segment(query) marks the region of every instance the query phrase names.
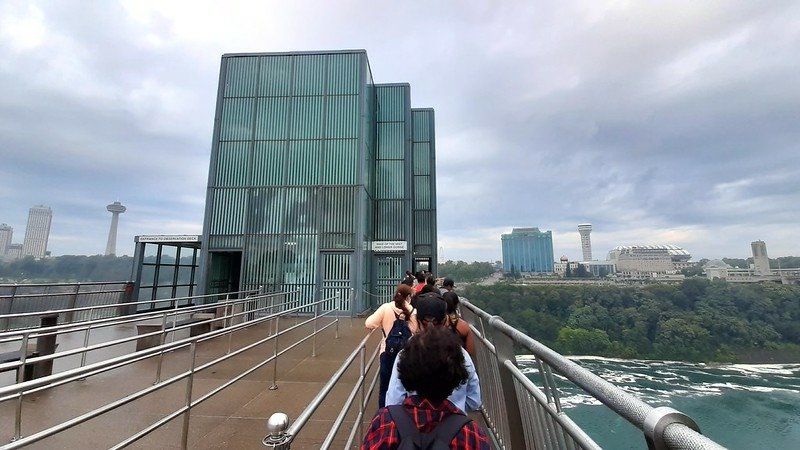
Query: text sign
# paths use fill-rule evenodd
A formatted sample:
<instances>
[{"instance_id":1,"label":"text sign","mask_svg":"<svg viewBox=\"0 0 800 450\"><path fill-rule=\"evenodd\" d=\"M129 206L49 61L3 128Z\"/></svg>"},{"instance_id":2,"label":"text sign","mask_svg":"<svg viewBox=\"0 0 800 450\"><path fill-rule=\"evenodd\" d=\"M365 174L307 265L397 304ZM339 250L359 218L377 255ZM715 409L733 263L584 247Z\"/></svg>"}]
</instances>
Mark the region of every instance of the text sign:
<instances>
[{"instance_id":1,"label":"text sign","mask_svg":"<svg viewBox=\"0 0 800 450\"><path fill-rule=\"evenodd\" d=\"M196 235L142 235L137 237L136 241L140 243L156 243L179 242L200 242L200 236Z\"/></svg>"},{"instance_id":2,"label":"text sign","mask_svg":"<svg viewBox=\"0 0 800 450\"><path fill-rule=\"evenodd\" d=\"M373 241L372 244L372 250L376 252L388 252L405 251L407 248L407 241Z\"/></svg>"}]
</instances>

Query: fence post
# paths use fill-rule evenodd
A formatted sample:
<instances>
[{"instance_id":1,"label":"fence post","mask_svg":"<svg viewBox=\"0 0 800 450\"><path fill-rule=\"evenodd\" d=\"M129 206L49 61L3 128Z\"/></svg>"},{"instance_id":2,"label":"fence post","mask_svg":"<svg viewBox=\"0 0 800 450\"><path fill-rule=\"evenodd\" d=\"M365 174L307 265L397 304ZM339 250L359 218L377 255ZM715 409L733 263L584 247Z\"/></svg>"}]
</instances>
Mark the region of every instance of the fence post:
<instances>
[{"instance_id":1,"label":"fence post","mask_svg":"<svg viewBox=\"0 0 800 450\"><path fill-rule=\"evenodd\" d=\"M188 449L188 436L191 412L193 385L193 381L196 364L196 357L197 341L196 339L191 342L190 346L191 364L186 388L185 399L186 410L183 417L182 442L181 449Z\"/></svg>"},{"instance_id":2,"label":"fence post","mask_svg":"<svg viewBox=\"0 0 800 450\"><path fill-rule=\"evenodd\" d=\"M273 379L272 384L269 388L269 390L276 390L278 387L276 383L277 375L278 350L279 326L279 320L280 316L275 316L275 331L274 340L273 367Z\"/></svg>"},{"instance_id":3,"label":"fence post","mask_svg":"<svg viewBox=\"0 0 800 450\"><path fill-rule=\"evenodd\" d=\"M312 350L312 357L316 357L316 338L318 326L317 319L318 321L319 310L322 304L318 301L314 306L314 318L313 327Z\"/></svg>"},{"instance_id":4,"label":"fence post","mask_svg":"<svg viewBox=\"0 0 800 450\"><path fill-rule=\"evenodd\" d=\"M76 306L78 293L80 292L81 283L76 283L75 290L70 296L69 304L67 309L73 310ZM74 311L70 311L66 313L66 319L65 317L67 323L72 323L74 319Z\"/></svg>"},{"instance_id":5,"label":"fence post","mask_svg":"<svg viewBox=\"0 0 800 450\"><path fill-rule=\"evenodd\" d=\"M524 432L520 411L520 406L513 376L510 371L505 365L505 361L511 361L516 367L516 361L513 340L494 325L498 322L504 322L501 316L493 316L489 322L490 328L492 328L493 342L495 346L497 362L499 374L499 379L506 410L504 411L506 420L510 434L504 441L513 449L521 449L526 448Z\"/></svg>"}]
</instances>

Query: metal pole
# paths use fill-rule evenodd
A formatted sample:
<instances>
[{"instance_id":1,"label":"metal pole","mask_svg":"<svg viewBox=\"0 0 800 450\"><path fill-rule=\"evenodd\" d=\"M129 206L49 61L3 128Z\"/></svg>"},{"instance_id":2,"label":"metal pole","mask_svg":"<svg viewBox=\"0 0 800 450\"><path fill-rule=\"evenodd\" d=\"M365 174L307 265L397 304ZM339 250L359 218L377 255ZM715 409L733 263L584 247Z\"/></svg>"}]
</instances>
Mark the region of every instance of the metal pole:
<instances>
[{"instance_id":1,"label":"metal pole","mask_svg":"<svg viewBox=\"0 0 800 450\"><path fill-rule=\"evenodd\" d=\"M312 357L316 357L316 347L317 323L319 310L321 305L318 301L314 307L313 337L312 338Z\"/></svg>"},{"instance_id":2,"label":"metal pole","mask_svg":"<svg viewBox=\"0 0 800 450\"><path fill-rule=\"evenodd\" d=\"M189 429L193 386L193 379L195 371L197 341L193 340L190 345L191 362L188 381L187 379L186 396L186 410L184 414L181 448L186 450L188 447L188 433Z\"/></svg>"},{"instance_id":3,"label":"metal pole","mask_svg":"<svg viewBox=\"0 0 800 450\"><path fill-rule=\"evenodd\" d=\"M27 357L27 349L29 337L29 331L23 334L21 346L21 350L20 365L17 371L17 383L22 383L24 380L25 364ZM23 392L20 392L17 398L15 421L15 432L12 441L19 439L21 435L22 406Z\"/></svg>"},{"instance_id":4,"label":"metal pole","mask_svg":"<svg viewBox=\"0 0 800 450\"><path fill-rule=\"evenodd\" d=\"M273 368L273 377L272 384L268 389L273 390L279 389L276 383L277 375L278 350L278 342L279 334L278 336L279 324L279 320L280 316L276 316L275 321L276 331L274 339Z\"/></svg>"},{"instance_id":5,"label":"metal pole","mask_svg":"<svg viewBox=\"0 0 800 450\"><path fill-rule=\"evenodd\" d=\"M84 338L84 345L83 343L84 350L89 344L90 333L91 327L91 316L92 318L94 308L89 309L89 318L90 320L87 327ZM80 368L85 365L87 354L85 350L82 352Z\"/></svg>"},{"instance_id":6,"label":"metal pole","mask_svg":"<svg viewBox=\"0 0 800 450\"><path fill-rule=\"evenodd\" d=\"M230 295L231 294L227 293L225 299L226 303L226 307L227 327L230 327L232 324L232 319L231 315L235 310L229 302L230 300ZM228 348L227 353L230 353L231 348L232 333L228 332Z\"/></svg>"},{"instance_id":7,"label":"metal pole","mask_svg":"<svg viewBox=\"0 0 800 450\"><path fill-rule=\"evenodd\" d=\"M160 383L160 379L162 370L162 365L164 353L162 349L159 354L156 377L154 384ZM162 319L162 332L160 338L160 342L159 346L163 346L165 342L166 336L166 330L167 312L165 312Z\"/></svg>"},{"instance_id":8,"label":"metal pole","mask_svg":"<svg viewBox=\"0 0 800 450\"><path fill-rule=\"evenodd\" d=\"M335 338L339 340L339 327L340 311L342 306L343 300L343 296L341 291L340 291L338 296L339 304L337 305L336 318L336 327Z\"/></svg>"},{"instance_id":9,"label":"metal pole","mask_svg":"<svg viewBox=\"0 0 800 450\"><path fill-rule=\"evenodd\" d=\"M360 372L362 379L360 394L361 394L360 405L363 410L366 398L365 388L366 390L366 346L362 345L360 349ZM362 436L362 424L363 420L359 420L358 425L357 423L358 436Z\"/></svg>"}]
</instances>

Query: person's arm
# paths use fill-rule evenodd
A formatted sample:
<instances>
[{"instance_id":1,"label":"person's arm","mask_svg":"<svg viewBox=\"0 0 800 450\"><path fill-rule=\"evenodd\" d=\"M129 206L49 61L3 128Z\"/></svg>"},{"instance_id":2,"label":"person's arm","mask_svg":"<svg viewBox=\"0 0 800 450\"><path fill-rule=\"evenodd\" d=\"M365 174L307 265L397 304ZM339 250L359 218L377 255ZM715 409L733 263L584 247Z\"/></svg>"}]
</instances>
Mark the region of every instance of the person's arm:
<instances>
[{"instance_id":1,"label":"person's arm","mask_svg":"<svg viewBox=\"0 0 800 450\"><path fill-rule=\"evenodd\" d=\"M470 355L474 361L475 355L474 340L472 332L469 324L462 319L460 319L458 324L458 328L460 328L459 333L460 334L465 337L465 348Z\"/></svg>"},{"instance_id":2,"label":"person's arm","mask_svg":"<svg viewBox=\"0 0 800 450\"><path fill-rule=\"evenodd\" d=\"M385 406L398 405L402 405L408 393L402 384L399 379L398 366L398 362L402 354L402 350L395 359L392 370L386 394L385 401Z\"/></svg>"},{"instance_id":3,"label":"person's arm","mask_svg":"<svg viewBox=\"0 0 800 450\"><path fill-rule=\"evenodd\" d=\"M383 304L365 320L365 325L368 330L371 330L382 326L383 313L384 311Z\"/></svg>"},{"instance_id":4,"label":"person's arm","mask_svg":"<svg viewBox=\"0 0 800 450\"><path fill-rule=\"evenodd\" d=\"M468 353L464 349L465 367L469 375L466 388L466 400L465 405L467 413L479 410L482 403L479 380L472 360Z\"/></svg>"}]
</instances>

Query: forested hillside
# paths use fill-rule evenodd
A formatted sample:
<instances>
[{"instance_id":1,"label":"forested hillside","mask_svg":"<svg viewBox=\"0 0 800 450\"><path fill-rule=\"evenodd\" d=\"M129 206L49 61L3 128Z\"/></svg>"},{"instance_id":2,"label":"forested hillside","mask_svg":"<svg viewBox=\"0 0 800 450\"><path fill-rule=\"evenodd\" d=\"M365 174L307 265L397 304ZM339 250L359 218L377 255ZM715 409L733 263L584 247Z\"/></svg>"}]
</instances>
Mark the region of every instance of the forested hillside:
<instances>
[{"instance_id":1,"label":"forested hillside","mask_svg":"<svg viewBox=\"0 0 800 450\"><path fill-rule=\"evenodd\" d=\"M125 281L130 280L133 258L128 256L119 257L96 255L92 256L76 255L66 255L57 257L36 260L30 257L0 264L0 283L68 282L103 281Z\"/></svg>"},{"instance_id":2,"label":"forested hillside","mask_svg":"<svg viewBox=\"0 0 800 450\"><path fill-rule=\"evenodd\" d=\"M778 352L800 361L800 287L775 284L732 284L693 277L678 284L658 284L639 287L604 285L550 285L516 286L505 284L466 287L460 293L488 313L501 315L506 321L536 339L565 354L597 355L614 357L702 361L733 361L753 352Z\"/></svg>"}]
</instances>

